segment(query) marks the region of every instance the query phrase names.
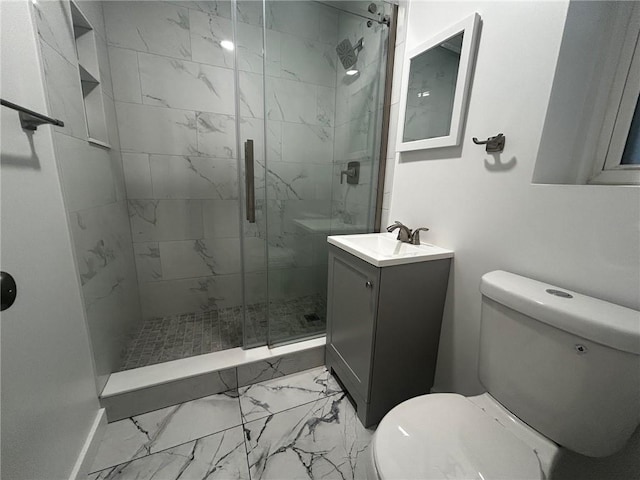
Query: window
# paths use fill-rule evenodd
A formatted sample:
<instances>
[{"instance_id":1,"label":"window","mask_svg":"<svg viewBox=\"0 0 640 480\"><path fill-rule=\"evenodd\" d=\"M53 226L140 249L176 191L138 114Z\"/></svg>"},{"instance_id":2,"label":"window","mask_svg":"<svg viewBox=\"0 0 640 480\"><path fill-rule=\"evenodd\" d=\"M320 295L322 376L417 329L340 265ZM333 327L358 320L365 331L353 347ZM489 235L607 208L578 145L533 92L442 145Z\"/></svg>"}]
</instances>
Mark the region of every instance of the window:
<instances>
[{"instance_id":1,"label":"window","mask_svg":"<svg viewBox=\"0 0 640 480\"><path fill-rule=\"evenodd\" d=\"M624 37L617 68L615 72L596 157L596 163L590 184L640 184L640 16L640 5L636 4L630 16L623 20L627 27L623 29Z\"/></svg>"},{"instance_id":2,"label":"window","mask_svg":"<svg viewBox=\"0 0 640 480\"><path fill-rule=\"evenodd\" d=\"M640 102L637 102L630 129L629 130L629 134L625 146L620 164L623 165L640 165Z\"/></svg>"}]
</instances>

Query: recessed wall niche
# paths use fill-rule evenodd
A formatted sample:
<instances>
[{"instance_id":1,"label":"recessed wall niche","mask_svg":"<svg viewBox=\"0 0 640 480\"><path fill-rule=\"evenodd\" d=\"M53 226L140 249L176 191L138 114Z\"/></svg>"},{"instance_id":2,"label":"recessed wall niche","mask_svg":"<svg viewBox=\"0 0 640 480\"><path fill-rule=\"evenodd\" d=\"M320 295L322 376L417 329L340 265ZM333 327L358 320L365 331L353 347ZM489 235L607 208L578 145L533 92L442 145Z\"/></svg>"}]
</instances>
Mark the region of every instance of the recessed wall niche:
<instances>
[{"instance_id":1,"label":"recessed wall niche","mask_svg":"<svg viewBox=\"0 0 640 480\"><path fill-rule=\"evenodd\" d=\"M72 21L78 61L78 66L81 83L84 107L86 119L88 141L101 147L109 148L105 111L103 100L102 89L100 85L100 76L96 41L94 29L90 23L75 4L71 2Z\"/></svg>"}]
</instances>

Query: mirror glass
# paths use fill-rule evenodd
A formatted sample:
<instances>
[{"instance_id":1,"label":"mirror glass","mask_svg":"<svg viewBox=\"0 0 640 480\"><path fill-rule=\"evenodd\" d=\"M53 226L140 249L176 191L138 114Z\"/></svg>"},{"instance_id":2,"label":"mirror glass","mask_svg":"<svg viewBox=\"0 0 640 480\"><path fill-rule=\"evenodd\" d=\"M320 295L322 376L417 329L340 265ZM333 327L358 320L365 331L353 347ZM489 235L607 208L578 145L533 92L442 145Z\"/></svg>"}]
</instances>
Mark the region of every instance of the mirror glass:
<instances>
[{"instance_id":1,"label":"mirror glass","mask_svg":"<svg viewBox=\"0 0 640 480\"><path fill-rule=\"evenodd\" d=\"M460 33L412 58L410 63L403 134L403 142L408 142L446 136L450 134L457 80L464 32Z\"/></svg>"}]
</instances>

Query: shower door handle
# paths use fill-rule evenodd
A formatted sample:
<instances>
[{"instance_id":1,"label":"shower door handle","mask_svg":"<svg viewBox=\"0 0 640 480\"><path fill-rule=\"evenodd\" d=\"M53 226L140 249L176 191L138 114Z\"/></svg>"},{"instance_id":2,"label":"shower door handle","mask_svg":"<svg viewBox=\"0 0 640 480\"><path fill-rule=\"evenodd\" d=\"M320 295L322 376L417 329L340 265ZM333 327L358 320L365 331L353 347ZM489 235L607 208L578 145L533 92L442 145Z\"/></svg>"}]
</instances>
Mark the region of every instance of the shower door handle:
<instances>
[{"instance_id":1,"label":"shower door handle","mask_svg":"<svg viewBox=\"0 0 640 480\"><path fill-rule=\"evenodd\" d=\"M255 190L254 167L254 155L253 140L249 139L244 142L245 158L245 177L246 211L246 218L249 223L255 223Z\"/></svg>"}]
</instances>

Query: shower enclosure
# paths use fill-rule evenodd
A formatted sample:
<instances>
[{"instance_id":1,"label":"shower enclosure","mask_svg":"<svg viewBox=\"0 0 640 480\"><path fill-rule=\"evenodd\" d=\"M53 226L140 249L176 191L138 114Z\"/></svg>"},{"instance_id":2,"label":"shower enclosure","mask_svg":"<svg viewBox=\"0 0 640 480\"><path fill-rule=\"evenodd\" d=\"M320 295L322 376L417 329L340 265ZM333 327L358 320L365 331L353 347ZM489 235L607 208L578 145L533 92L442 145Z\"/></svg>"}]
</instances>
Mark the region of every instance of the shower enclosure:
<instances>
[{"instance_id":1,"label":"shower enclosure","mask_svg":"<svg viewBox=\"0 0 640 480\"><path fill-rule=\"evenodd\" d=\"M83 93L101 88L110 144L83 148L102 148L88 164L61 170L96 365L103 386L109 373L234 347L272 346L318 336L325 333L327 256L326 235L373 231L379 168L388 38L393 6L387 2L237 1L156 1L60 2L71 10L76 40L90 32L97 48L99 86L88 85L80 64L80 81ZM97 188L77 196L79 174L113 183L113 198L106 202L81 200L100 194ZM80 127L55 136L61 157L84 132ZM57 68L43 36L43 63L49 83L55 83ZM99 153L110 159L100 164Z\"/></svg>"}]
</instances>

